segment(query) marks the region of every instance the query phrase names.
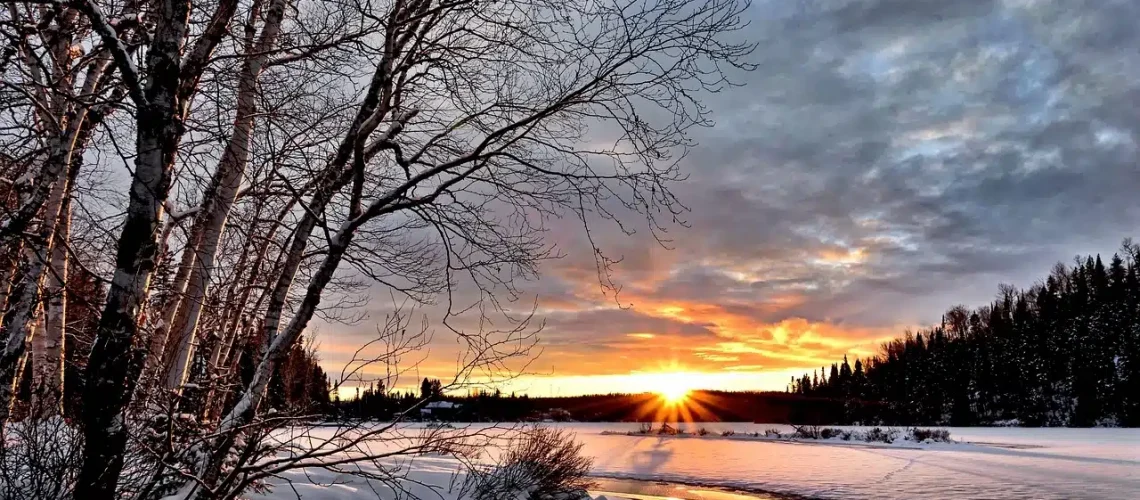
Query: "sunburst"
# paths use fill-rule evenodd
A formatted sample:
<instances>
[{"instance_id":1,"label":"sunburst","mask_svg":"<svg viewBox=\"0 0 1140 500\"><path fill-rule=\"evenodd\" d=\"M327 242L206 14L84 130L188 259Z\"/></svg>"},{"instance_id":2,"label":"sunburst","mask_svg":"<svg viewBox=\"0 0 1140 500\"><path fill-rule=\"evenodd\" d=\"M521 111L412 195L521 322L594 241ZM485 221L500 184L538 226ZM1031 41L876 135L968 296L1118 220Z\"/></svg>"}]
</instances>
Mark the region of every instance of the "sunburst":
<instances>
[{"instance_id":1,"label":"sunburst","mask_svg":"<svg viewBox=\"0 0 1140 500\"><path fill-rule=\"evenodd\" d=\"M661 371L657 372L638 374L638 383L648 397L640 402L634 417L639 421L660 422L678 422L689 423L715 415L721 406L718 395L703 390L700 374L696 372L678 371Z\"/></svg>"},{"instance_id":2,"label":"sunburst","mask_svg":"<svg viewBox=\"0 0 1140 500\"><path fill-rule=\"evenodd\" d=\"M681 386L675 386L658 389L655 391L666 405L678 405L683 403L688 399L691 389Z\"/></svg>"}]
</instances>

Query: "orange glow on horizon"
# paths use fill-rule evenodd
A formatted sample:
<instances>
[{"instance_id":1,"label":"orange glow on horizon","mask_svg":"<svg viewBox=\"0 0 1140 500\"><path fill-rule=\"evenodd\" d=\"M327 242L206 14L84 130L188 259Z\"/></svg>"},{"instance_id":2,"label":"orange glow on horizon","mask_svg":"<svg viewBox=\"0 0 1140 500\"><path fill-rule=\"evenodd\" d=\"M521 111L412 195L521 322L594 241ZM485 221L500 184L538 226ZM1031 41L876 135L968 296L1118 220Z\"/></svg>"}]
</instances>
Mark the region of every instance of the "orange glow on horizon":
<instances>
[{"instance_id":1,"label":"orange glow on horizon","mask_svg":"<svg viewBox=\"0 0 1140 500\"><path fill-rule=\"evenodd\" d=\"M896 324L860 323L861 308L839 303L822 302L823 310L812 305L867 270L864 266L880 259L874 240L830 242L796 257L799 262L721 255L680 256L676 253L645 251L622 280L621 298L598 295L597 274L571 260L562 260L547 270L560 281L548 296L533 292L542 322L536 358L512 359L504 365L503 372L519 369L519 373L496 373L500 380L473 381L509 393L554 397L618 393L645 395L653 406L686 407L709 398L699 391L784 391L791 378L822 369L840 360L864 358L878 353L880 344L894 338L906 328L921 326L909 318ZM423 377L451 379L464 343L432 342L430 353L405 379L387 385L416 391ZM333 325L322 336L321 360L326 372L334 375L357 354L358 340L370 338L366 327L344 336L344 327ZM357 374L366 377L385 377L392 371L376 365ZM465 318L454 325L474 331L483 326ZM527 303L532 291L524 292Z\"/></svg>"},{"instance_id":2,"label":"orange glow on horizon","mask_svg":"<svg viewBox=\"0 0 1140 500\"><path fill-rule=\"evenodd\" d=\"M783 314L778 311L804 304L808 297L797 290L774 291L757 302L727 300L723 303L692 297L658 297L631 290L622 297L632 305L627 309L612 305L561 311L551 317L541 334L542 356L514 364L523 372L499 380L476 381L509 394L556 397L614 393L648 394L653 406L692 407L696 399L706 398L698 391L784 391L790 379L830 365L846 355L854 359L876 354L879 344L896 336L905 326L862 326L858 324ZM424 376L446 380L454 376L455 347L434 344L430 357L405 378L386 385L415 392ZM336 335L322 336L322 363L327 373L341 373L343 363L355 355L355 349ZM384 377L386 373L378 369L365 371L362 376ZM341 395L354 392L355 383L349 381ZM848 252L848 257L860 257L859 252Z\"/></svg>"}]
</instances>

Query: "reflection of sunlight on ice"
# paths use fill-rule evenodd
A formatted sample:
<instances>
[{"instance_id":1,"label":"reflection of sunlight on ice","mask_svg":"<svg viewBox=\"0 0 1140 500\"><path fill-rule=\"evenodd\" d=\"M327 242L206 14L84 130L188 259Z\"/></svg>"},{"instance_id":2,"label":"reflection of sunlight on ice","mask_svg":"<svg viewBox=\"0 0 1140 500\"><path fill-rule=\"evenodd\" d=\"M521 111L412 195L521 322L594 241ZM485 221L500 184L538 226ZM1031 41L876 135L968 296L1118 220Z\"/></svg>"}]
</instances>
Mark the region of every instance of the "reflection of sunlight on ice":
<instances>
[{"instance_id":1,"label":"reflection of sunlight on ice","mask_svg":"<svg viewBox=\"0 0 1140 500\"><path fill-rule=\"evenodd\" d=\"M761 493L748 493L708 487L699 488L663 482L602 478L596 478L595 487L590 489L590 493L598 500L603 497L607 500L775 500L771 496Z\"/></svg>"}]
</instances>

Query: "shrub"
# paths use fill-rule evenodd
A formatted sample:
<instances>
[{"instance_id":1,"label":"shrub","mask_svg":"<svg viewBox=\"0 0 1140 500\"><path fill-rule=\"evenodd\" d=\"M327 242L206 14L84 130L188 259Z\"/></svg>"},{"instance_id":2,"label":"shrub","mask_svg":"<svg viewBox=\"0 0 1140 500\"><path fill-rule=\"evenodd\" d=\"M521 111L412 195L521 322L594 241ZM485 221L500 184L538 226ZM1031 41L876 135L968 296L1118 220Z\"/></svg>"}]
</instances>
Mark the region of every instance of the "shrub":
<instances>
[{"instance_id":1,"label":"shrub","mask_svg":"<svg viewBox=\"0 0 1140 500\"><path fill-rule=\"evenodd\" d=\"M780 431L774 428L769 428L764 431L764 437L770 437L779 438L783 437Z\"/></svg>"},{"instance_id":2,"label":"shrub","mask_svg":"<svg viewBox=\"0 0 1140 500\"><path fill-rule=\"evenodd\" d=\"M931 429L911 428L908 433L908 438L916 442L951 442L949 430L943 429Z\"/></svg>"},{"instance_id":3,"label":"shrub","mask_svg":"<svg viewBox=\"0 0 1140 500\"><path fill-rule=\"evenodd\" d=\"M793 426L795 430L790 437L804 439L830 439L836 437L840 437L845 433L850 435L850 431L845 431L841 429L835 428L815 426Z\"/></svg>"},{"instance_id":4,"label":"shrub","mask_svg":"<svg viewBox=\"0 0 1140 500\"><path fill-rule=\"evenodd\" d=\"M710 433L709 432L706 428L702 427L701 427L695 432L700 436L706 436Z\"/></svg>"},{"instance_id":5,"label":"shrub","mask_svg":"<svg viewBox=\"0 0 1140 500\"><path fill-rule=\"evenodd\" d=\"M842 440L846 441L850 441L853 435L852 431L847 430L843 430L839 436Z\"/></svg>"},{"instance_id":6,"label":"shrub","mask_svg":"<svg viewBox=\"0 0 1140 500\"><path fill-rule=\"evenodd\" d=\"M661 427L658 429L657 434L662 435L672 435L683 434L684 432L677 429L665 423L663 423Z\"/></svg>"},{"instance_id":7,"label":"shrub","mask_svg":"<svg viewBox=\"0 0 1140 500\"><path fill-rule=\"evenodd\" d=\"M639 424L637 432L639 434L651 434L653 431L653 424L650 422L643 422Z\"/></svg>"},{"instance_id":8,"label":"shrub","mask_svg":"<svg viewBox=\"0 0 1140 500\"><path fill-rule=\"evenodd\" d=\"M572 500L589 498L586 490L593 485L587 476L592 464L591 459L581 454L583 444L575 441L572 434L564 430L552 428L536 427L522 431L521 436L510 443L498 466L488 469L476 469L471 471L464 483L460 497L468 497L478 500Z\"/></svg>"},{"instance_id":9,"label":"shrub","mask_svg":"<svg viewBox=\"0 0 1140 500\"><path fill-rule=\"evenodd\" d=\"M869 442L881 442L889 444L894 442L899 437L899 432L897 429L889 428L885 430L878 427L876 427L868 431L864 436L864 441Z\"/></svg>"},{"instance_id":10,"label":"shrub","mask_svg":"<svg viewBox=\"0 0 1140 500\"><path fill-rule=\"evenodd\" d=\"M732 436L736 434L735 431L731 430L726 430L721 432L721 436L723 437L727 437Z\"/></svg>"},{"instance_id":11,"label":"shrub","mask_svg":"<svg viewBox=\"0 0 1140 500\"><path fill-rule=\"evenodd\" d=\"M28 418L21 422L9 422L0 438L0 498L68 498L67 492L73 485L80 466L82 436L78 429L67 424L61 416L41 419Z\"/></svg>"},{"instance_id":12,"label":"shrub","mask_svg":"<svg viewBox=\"0 0 1140 500\"><path fill-rule=\"evenodd\" d=\"M823 428L819 430L819 437L822 439L830 439L834 437L837 437L842 434L842 430L834 428Z\"/></svg>"},{"instance_id":13,"label":"shrub","mask_svg":"<svg viewBox=\"0 0 1140 500\"><path fill-rule=\"evenodd\" d=\"M807 426L793 426L794 431L791 436L792 438L810 439L814 439L818 438L819 432L819 426L805 425Z\"/></svg>"}]
</instances>

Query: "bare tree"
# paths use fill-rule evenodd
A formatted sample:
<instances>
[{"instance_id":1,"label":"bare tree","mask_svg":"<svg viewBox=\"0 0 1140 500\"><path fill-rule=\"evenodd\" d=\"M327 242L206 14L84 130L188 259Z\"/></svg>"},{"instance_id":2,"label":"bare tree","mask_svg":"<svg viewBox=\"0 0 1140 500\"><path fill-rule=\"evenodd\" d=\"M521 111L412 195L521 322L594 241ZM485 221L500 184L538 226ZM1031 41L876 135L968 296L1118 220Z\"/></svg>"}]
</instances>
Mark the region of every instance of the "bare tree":
<instances>
[{"instance_id":1,"label":"bare tree","mask_svg":"<svg viewBox=\"0 0 1140 500\"><path fill-rule=\"evenodd\" d=\"M683 131L704 121L703 108L691 98L686 85L711 86L725 83L711 64L733 61L747 53L748 46L723 43L715 37L738 25L738 5L730 1L696 6L686 2L588 7L552 2L515 3L487 6L470 3L408 2L393 5L385 31L385 51L354 120L346 132L298 228L263 322L263 356L242 398L220 424L218 435L194 473L201 483L189 483L183 493L189 497L214 485L237 430L253 419L275 364L308 324L328 284L361 227L377 219L400 219L400 213L427 221L438 234L451 269L467 270L486 291L497 284L510 288L510 282L484 270L497 264L516 268L507 277L529 272L544 250L534 233L523 232L520 238L494 222L489 203L500 200L542 214L564 209L575 212L586 222L586 210L608 216L606 205L615 201L656 221L659 210L674 217L680 211L666 184L679 178L669 150L684 146ZM349 190L339 226L325 238L324 256L290 322L279 331L281 307L307 244L308 233L328 218L319 216L341 189ZM622 132L614 147L593 150L577 148L590 121L615 123ZM638 114L666 111L671 123L655 127ZM634 109L635 99L643 106L660 109ZM368 175L370 167L384 173Z\"/></svg>"},{"instance_id":2,"label":"bare tree","mask_svg":"<svg viewBox=\"0 0 1140 500\"><path fill-rule=\"evenodd\" d=\"M92 165L113 161L131 167L125 210L72 188L67 174L86 165L68 156L57 170L52 132L40 124L1 138L21 148L4 169L19 173L1 227L8 255L20 255L4 316L5 349L0 373L14 373L44 289L50 298L68 288L69 267L106 280L107 292L83 375L82 464L73 490L76 498L232 498L266 478L300 466L339 469L353 460L375 460L434 447L456 450L465 435L430 437L377 454L344 453L393 434L392 425L349 427L320 443L280 439L283 427L298 428L306 415L276 415L265 407L267 387L313 319L357 322L355 295L376 286L438 311L440 325L461 342L453 379L444 390L512 377L523 366L542 322L511 311L520 296L519 281L537 277L541 261L559 254L546 238L550 220L570 216L580 221L605 286L612 261L592 242L599 223L632 233L635 216L658 238L685 210L669 189L684 178L677 164L691 145L688 130L711 123L699 96L731 84L725 71L752 69L744 60L752 46L733 40L746 5L734 0L580 1L384 0L378 2L253 0L13 2L3 33L13 42L3 54L7 94L26 116L55 116L36 105L60 86L44 79L41 64L20 55L50 46L46 28L57 26L92 53L82 68L102 67L90 100L63 99L70 107L99 113L76 131ZM346 369L345 376L362 377L381 365L392 376L395 357L422 351L424 336L405 336L409 315L395 312L379 332L385 349ZM84 236L116 247L114 259L75 252L65 200L82 222ZM53 362L52 336L32 334L38 374ZM104 108L129 110L130 120L103 122ZM62 324L63 305L48 301L48 324ZM22 178L59 179L44 193ZM253 366L247 379L235 375L239 361Z\"/></svg>"},{"instance_id":3,"label":"bare tree","mask_svg":"<svg viewBox=\"0 0 1140 500\"><path fill-rule=\"evenodd\" d=\"M238 94L236 100L236 114L230 138L225 148L211 183L198 210L194 225L191 230L192 245L184 249L182 266L192 266L186 278L186 293L183 299L173 301L168 307L179 309L169 328L180 343L166 382L168 388L177 389L184 381L192 354L195 333L206 291L214 265L215 254L220 243L223 226L234 203L248 159L255 114L257 110L257 83L262 69L275 48L286 6L285 0L273 0L268 3L266 17L257 41L253 39L254 29L252 25L260 10L260 2L255 2L250 12L246 30L245 51L248 55L244 61L238 83ZM177 290L183 288L180 284L175 284Z\"/></svg>"},{"instance_id":4,"label":"bare tree","mask_svg":"<svg viewBox=\"0 0 1140 500\"><path fill-rule=\"evenodd\" d=\"M33 337L33 357L34 377L32 382L33 397L43 401L32 404L33 408L42 408L48 415L59 413L63 389L64 332L66 323L66 287L68 268L67 242L70 234L71 211L70 197L64 200L59 215L59 219L53 238L45 293L43 331Z\"/></svg>"},{"instance_id":5,"label":"bare tree","mask_svg":"<svg viewBox=\"0 0 1140 500\"><path fill-rule=\"evenodd\" d=\"M23 61L4 73L3 88L13 91L2 98L12 110L12 126L7 128L2 142L13 154L14 174L9 195L14 198L0 220L0 238L10 250L18 247L18 257L11 273L2 325L5 341L0 356L0 415L0 426L5 422L13 385L41 307L41 291L52 259L55 230L74 178L73 171L80 162L91 128L99 123L109 110L104 104L109 59L98 46L86 54L81 44L90 31L79 23L79 12L69 8L31 10L28 5L8 3L4 25L9 43L8 56ZM53 338L61 335L58 322L49 321L47 334Z\"/></svg>"},{"instance_id":6,"label":"bare tree","mask_svg":"<svg viewBox=\"0 0 1140 500\"><path fill-rule=\"evenodd\" d=\"M84 460L75 493L80 498L109 499L114 497L127 437L124 409L135 379L129 369L135 356L131 349L138 331L141 309L147 294L158 245L157 238L179 143L184 133L182 125L200 77L236 9L237 0L220 0L212 11L201 34L191 42L191 3L170 0L155 2L148 13L154 24L145 56L145 68L140 70L125 43L100 7L91 0L84 0L79 6L114 58L128 95L135 106L136 131L134 169L129 190L129 202L117 246L116 267L86 369L87 388L84 395Z\"/></svg>"}]
</instances>

